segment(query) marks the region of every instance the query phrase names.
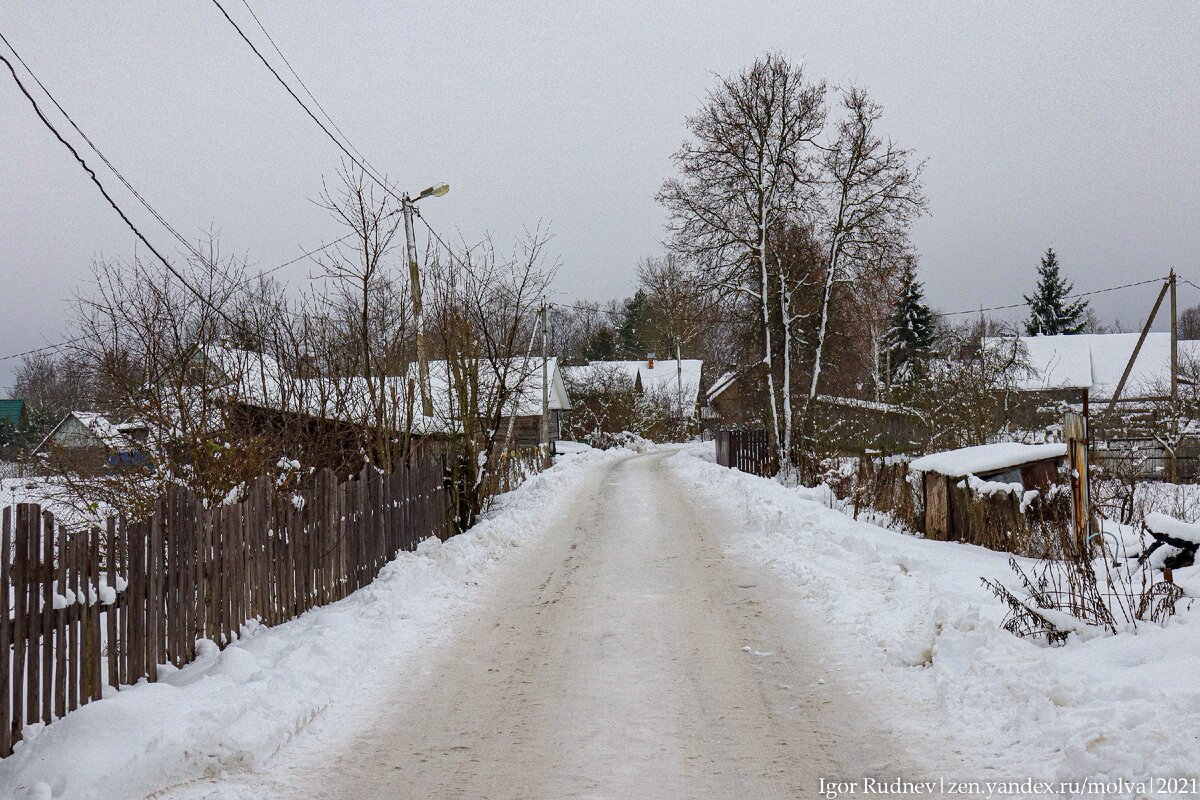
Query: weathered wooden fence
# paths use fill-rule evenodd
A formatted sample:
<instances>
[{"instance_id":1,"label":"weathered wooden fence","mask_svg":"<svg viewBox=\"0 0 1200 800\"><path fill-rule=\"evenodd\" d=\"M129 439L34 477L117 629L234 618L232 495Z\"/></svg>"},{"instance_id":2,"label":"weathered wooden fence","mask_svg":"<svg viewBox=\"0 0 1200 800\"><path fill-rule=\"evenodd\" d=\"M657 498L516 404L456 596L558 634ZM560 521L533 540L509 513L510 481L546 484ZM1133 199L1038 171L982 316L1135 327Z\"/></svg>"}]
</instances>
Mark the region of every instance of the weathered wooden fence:
<instances>
[{"instance_id":1,"label":"weathered wooden fence","mask_svg":"<svg viewBox=\"0 0 1200 800\"><path fill-rule=\"evenodd\" d=\"M440 458L385 475L366 467L358 478L339 484L331 471L318 472L299 495L277 493L269 479L257 480L241 503L209 509L184 489L168 492L149 521L135 522L110 518L105 526L68 530L34 503L2 509L0 552L0 756L9 755L25 724L49 723L102 696L103 688L157 680L159 664L183 665L195 658L197 639L210 639L222 646L235 640L246 621L280 624L312 608L338 600L370 582L397 551L413 549L423 538L448 531Z\"/></svg>"},{"instance_id":2,"label":"weathered wooden fence","mask_svg":"<svg viewBox=\"0 0 1200 800\"><path fill-rule=\"evenodd\" d=\"M766 430L737 430L723 429L716 432L716 460L718 464L764 477L773 476L777 471L776 459Z\"/></svg>"}]
</instances>

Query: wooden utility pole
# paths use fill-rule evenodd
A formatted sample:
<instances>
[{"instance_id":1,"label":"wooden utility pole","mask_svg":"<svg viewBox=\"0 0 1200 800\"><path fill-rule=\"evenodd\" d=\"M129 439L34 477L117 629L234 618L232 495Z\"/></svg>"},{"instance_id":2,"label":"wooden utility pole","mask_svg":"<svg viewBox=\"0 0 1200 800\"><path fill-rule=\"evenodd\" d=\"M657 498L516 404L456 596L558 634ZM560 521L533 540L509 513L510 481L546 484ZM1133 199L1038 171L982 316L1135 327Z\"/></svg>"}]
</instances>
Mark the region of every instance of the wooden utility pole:
<instances>
[{"instance_id":1,"label":"wooden utility pole","mask_svg":"<svg viewBox=\"0 0 1200 800\"><path fill-rule=\"evenodd\" d=\"M424 327L422 296L413 222L415 211L415 202L405 193L401 200L406 238L406 252L410 275L410 286L413 305L418 365L418 379L423 417L433 417L432 399L430 395L428 366Z\"/></svg>"},{"instance_id":2,"label":"wooden utility pole","mask_svg":"<svg viewBox=\"0 0 1200 800\"><path fill-rule=\"evenodd\" d=\"M1169 454L1169 479L1171 483L1178 483L1178 459L1177 455L1178 439L1177 432L1179 419L1177 411L1178 389L1178 330L1177 307L1177 277L1173 268L1169 276L1170 298L1170 399L1172 434L1175 442Z\"/></svg>"},{"instance_id":3,"label":"wooden utility pole","mask_svg":"<svg viewBox=\"0 0 1200 800\"><path fill-rule=\"evenodd\" d=\"M546 458L550 456L549 403L548 339L547 304L543 299L540 314L542 365L542 403L541 438Z\"/></svg>"},{"instance_id":4,"label":"wooden utility pole","mask_svg":"<svg viewBox=\"0 0 1200 800\"><path fill-rule=\"evenodd\" d=\"M1173 268L1169 276L1170 300L1171 317L1170 322L1171 346L1171 361L1170 394L1172 402L1178 399L1178 328L1177 305L1177 276Z\"/></svg>"}]
</instances>

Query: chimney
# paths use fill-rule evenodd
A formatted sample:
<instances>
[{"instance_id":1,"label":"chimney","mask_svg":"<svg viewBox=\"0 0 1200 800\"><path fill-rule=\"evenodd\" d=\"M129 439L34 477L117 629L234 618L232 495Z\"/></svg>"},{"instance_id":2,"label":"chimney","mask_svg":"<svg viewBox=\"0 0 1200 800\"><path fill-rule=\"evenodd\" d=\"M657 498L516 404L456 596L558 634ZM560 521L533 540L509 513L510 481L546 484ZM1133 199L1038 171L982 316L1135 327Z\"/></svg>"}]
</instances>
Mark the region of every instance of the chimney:
<instances>
[{"instance_id":1,"label":"chimney","mask_svg":"<svg viewBox=\"0 0 1200 800\"><path fill-rule=\"evenodd\" d=\"M647 369L653 369L655 365L656 353L647 353Z\"/></svg>"}]
</instances>

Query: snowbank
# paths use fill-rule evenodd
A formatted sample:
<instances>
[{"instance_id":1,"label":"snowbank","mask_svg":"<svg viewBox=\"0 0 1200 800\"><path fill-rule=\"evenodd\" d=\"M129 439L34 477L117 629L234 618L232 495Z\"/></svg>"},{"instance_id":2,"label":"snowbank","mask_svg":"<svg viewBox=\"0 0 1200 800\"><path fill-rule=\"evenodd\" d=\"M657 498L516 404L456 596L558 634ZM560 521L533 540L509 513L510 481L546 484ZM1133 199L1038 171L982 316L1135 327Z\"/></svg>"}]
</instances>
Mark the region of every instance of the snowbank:
<instances>
[{"instance_id":1,"label":"snowbank","mask_svg":"<svg viewBox=\"0 0 1200 800\"><path fill-rule=\"evenodd\" d=\"M1153 512L1145 516L1144 522L1147 528L1151 531L1169 536L1174 539L1195 544L1200 544L1200 525L1187 523L1180 521L1161 513Z\"/></svg>"},{"instance_id":2,"label":"snowbank","mask_svg":"<svg viewBox=\"0 0 1200 800\"><path fill-rule=\"evenodd\" d=\"M1013 442L999 443L969 447L927 455L910 461L910 471L933 472L952 477L959 477L1013 467L1041 460L1067 456L1067 444L1052 444L1030 445Z\"/></svg>"},{"instance_id":3,"label":"snowbank","mask_svg":"<svg viewBox=\"0 0 1200 800\"><path fill-rule=\"evenodd\" d=\"M1137 632L1082 641L1074 636L1060 649L1021 639L999 629L1006 609L981 584L981 575L1016 584L1005 554L969 545L922 540L857 521L822 504L817 492L796 489L706 462L701 448L689 448L669 461L702 502L745 516L732 545L734 551L789 578L802 600L796 616L814 627L814 647L832 676L879 699L876 709L902 745L932 771L957 778L1070 780L1091 777L1136 780L1200 775L1200 683L1193 679L1200 667L1200 607L1179 614L1163 627L1145 624ZM1195 579L1200 573L1194 566L1176 574ZM1141 796L1133 791L1090 796Z\"/></svg>"},{"instance_id":4,"label":"snowbank","mask_svg":"<svg viewBox=\"0 0 1200 800\"><path fill-rule=\"evenodd\" d=\"M443 543L428 539L415 553L401 553L371 585L347 598L272 629L257 627L242 641L221 651L206 640L196 661L153 684L144 682L81 709L47 727L31 726L12 756L0 762L0 797L76 800L141 798L166 787L231 770L256 769L327 707L350 694L373 669L400 675L402 662L452 634L444 620L456 609L469 605L480 590L478 584L498 564L541 533L546 515L593 466L628 454L620 451L593 452L561 457L554 467L501 498L497 509L470 531Z\"/></svg>"}]
</instances>

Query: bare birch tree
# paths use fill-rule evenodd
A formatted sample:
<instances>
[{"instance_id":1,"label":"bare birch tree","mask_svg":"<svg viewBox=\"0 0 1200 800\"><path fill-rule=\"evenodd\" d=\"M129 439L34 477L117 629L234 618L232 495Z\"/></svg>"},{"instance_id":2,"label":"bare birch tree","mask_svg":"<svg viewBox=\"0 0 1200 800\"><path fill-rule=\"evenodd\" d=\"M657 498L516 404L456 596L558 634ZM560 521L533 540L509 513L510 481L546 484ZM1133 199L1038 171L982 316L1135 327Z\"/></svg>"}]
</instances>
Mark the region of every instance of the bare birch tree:
<instances>
[{"instance_id":1,"label":"bare birch tree","mask_svg":"<svg viewBox=\"0 0 1200 800\"><path fill-rule=\"evenodd\" d=\"M686 120L692 137L674 156L681 177L666 181L659 196L671 214L670 227L679 250L713 266L706 279L713 289L751 302L761 322L762 360L766 367L768 410L772 437L785 461L792 434L790 386L778 386L775 371L776 348L773 339L772 261L768 242L772 229L800 214L814 188L812 146L825 121L825 83L807 81L802 67L789 63L781 54L772 53L756 60L748 70L726 78L708 96L700 112Z\"/></svg>"}]
</instances>

